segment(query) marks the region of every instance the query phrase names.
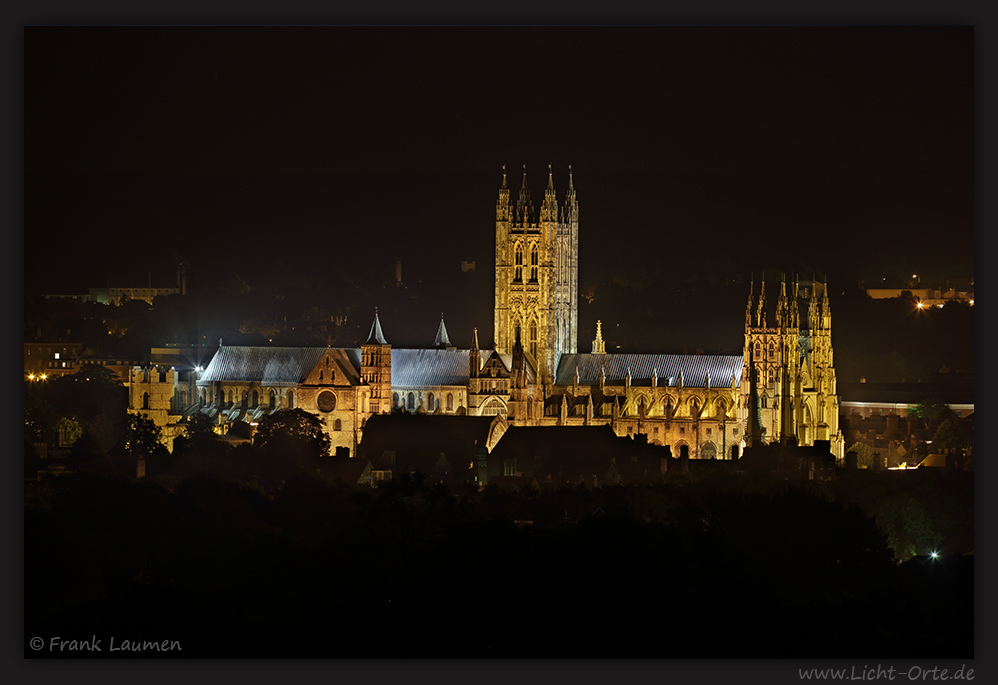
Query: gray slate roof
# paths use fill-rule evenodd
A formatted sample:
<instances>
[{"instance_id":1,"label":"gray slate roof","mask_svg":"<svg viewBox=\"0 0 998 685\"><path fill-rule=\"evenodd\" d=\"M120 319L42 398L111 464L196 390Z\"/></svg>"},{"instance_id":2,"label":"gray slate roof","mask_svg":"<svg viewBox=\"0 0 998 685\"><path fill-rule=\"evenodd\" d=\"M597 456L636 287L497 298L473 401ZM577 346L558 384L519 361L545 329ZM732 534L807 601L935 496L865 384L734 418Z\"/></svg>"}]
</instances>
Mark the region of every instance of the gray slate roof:
<instances>
[{"instance_id":1,"label":"gray slate roof","mask_svg":"<svg viewBox=\"0 0 998 685\"><path fill-rule=\"evenodd\" d=\"M594 385L600 382L601 369L605 369L606 383L612 385L622 385L629 369L633 385L649 385L653 372L657 370L657 385L662 386L678 387L678 376L682 371L684 387L704 387L708 372L711 387L730 387L733 373L738 384L741 380L743 357L739 355L628 354L603 354L578 353L562 355L556 376L556 385L573 385L577 369L581 385Z\"/></svg>"},{"instance_id":2,"label":"gray slate roof","mask_svg":"<svg viewBox=\"0 0 998 685\"><path fill-rule=\"evenodd\" d=\"M222 346L217 352L199 379L198 385L204 385L215 382L257 382L263 385L297 385L303 383L308 374L319 362L327 348L321 347L258 347Z\"/></svg>"},{"instance_id":3,"label":"gray slate roof","mask_svg":"<svg viewBox=\"0 0 998 685\"><path fill-rule=\"evenodd\" d=\"M457 386L467 385L469 378L469 349L456 350L436 349L392 349L392 386L408 388L431 387L445 385Z\"/></svg>"}]
</instances>

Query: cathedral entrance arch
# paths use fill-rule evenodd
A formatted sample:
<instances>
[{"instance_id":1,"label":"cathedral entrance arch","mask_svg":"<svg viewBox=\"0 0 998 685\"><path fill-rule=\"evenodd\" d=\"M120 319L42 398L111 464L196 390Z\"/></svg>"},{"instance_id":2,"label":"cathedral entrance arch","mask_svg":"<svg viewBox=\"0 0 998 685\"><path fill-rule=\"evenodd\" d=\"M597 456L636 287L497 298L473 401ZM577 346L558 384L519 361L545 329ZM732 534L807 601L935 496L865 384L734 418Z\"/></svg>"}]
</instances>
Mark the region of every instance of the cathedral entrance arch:
<instances>
[{"instance_id":1,"label":"cathedral entrance arch","mask_svg":"<svg viewBox=\"0 0 998 685\"><path fill-rule=\"evenodd\" d=\"M491 397L481 406L480 415L485 416L494 416L499 415L506 419L508 410L506 404L500 399L495 397Z\"/></svg>"},{"instance_id":2,"label":"cathedral entrance arch","mask_svg":"<svg viewBox=\"0 0 998 685\"><path fill-rule=\"evenodd\" d=\"M701 446L700 451L700 458L705 459L716 459L717 453L717 448L711 440Z\"/></svg>"}]
</instances>

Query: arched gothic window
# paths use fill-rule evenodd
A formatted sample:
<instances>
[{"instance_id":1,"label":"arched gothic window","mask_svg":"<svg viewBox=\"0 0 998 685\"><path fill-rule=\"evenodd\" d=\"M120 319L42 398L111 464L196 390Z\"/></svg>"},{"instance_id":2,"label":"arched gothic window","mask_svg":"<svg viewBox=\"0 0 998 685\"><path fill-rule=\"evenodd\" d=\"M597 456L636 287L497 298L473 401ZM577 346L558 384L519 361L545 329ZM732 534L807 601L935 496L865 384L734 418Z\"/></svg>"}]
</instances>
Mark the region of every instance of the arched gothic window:
<instances>
[{"instance_id":1,"label":"arched gothic window","mask_svg":"<svg viewBox=\"0 0 998 685\"><path fill-rule=\"evenodd\" d=\"M143 397L142 408L144 409L148 409L150 408L149 403L150 396L148 392L144 393L143 392Z\"/></svg>"},{"instance_id":2,"label":"arched gothic window","mask_svg":"<svg viewBox=\"0 0 998 685\"><path fill-rule=\"evenodd\" d=\"M392 407L394 408L398 408L400 399L399 400L399 395L396 391L392 396Z\"/></svg>"},{"instance_id":3,"label":"arched gothic window","mask_svg":"<svg viewBox=\"0 0 998 685\"><path fill-rule=\"evenodd\" d=\"M289 390L288 395L288 408L293 410L294 406L294 392Z\"/></svg>"},{"instance_id":4,"label":"arched gothic window","mask_svg":"<svg viewBox=\"0 0 998 685\"><path fill-rule=\"evenodd\" d=\"M336 419L334 423L334 431L340 431L342 430L342 426L341 419Z\"/></svg>"},{"instance_id":5,"label":"arched gothic window","mask_svg":"<svg viewBox=\"0 0 998 685\"><path fill-rule=\"evenodd\" d=\"M448 393L446 400L446 405L448 413L453 411L453 394Z\"/></svg>"},{"instance_id":6,"label":"arched gothic window","mask_svg":"<svg viewBox=\"0 0 998 685\"><path fill-rule=\"evenodd\" d=\"M532 321L530 325L530 341L529 348L531 353L535 358L537 355L537 350L538 344L537 337L537 325L536 321Z\"/></svg>"},{"instance_id":7,"label":"arched gothic window","mask_svg":"<svg viewBox=\"0 0 998 685\"><path fill-rule=\"evenodd\" d=\"M408 394L407 401L408 411L414 411L415 407L415 395L411 392Z\"/></svg>"},{"instance_id":8,"label":"arched gothic window","mask_svg":"<svg viewBox=\"0 0 998 685\"><path fill-rule=\"evenodd\" d=\"M531 247L531 271L530 280L536 283L538 276L538 267L537 269L538 261L538 252L536 244Z\"/></svg>"},{"instance_id":9,"label":"arched gothic window","mask_svg":"<svg viewBox=\"0 0 998 685\"><path fill-rule=\"evenodd\" d=\"M434 395L432 392L428 394L428 411L433 411L435 407L434 404Z\"/></svg>"}]
</instances>

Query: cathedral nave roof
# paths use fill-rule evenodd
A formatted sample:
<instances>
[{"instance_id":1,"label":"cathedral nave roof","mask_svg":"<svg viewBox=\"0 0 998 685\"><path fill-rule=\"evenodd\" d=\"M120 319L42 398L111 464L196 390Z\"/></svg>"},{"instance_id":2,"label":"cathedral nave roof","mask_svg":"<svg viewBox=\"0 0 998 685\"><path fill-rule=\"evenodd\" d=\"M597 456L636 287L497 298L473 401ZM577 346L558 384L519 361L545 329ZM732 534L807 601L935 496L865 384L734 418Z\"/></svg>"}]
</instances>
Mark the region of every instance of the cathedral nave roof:
<instances>
[{"instance_id":1,"label":"cathedral nave roof","mask_svg":"<svg viewBox=\"0 0 998 685\"><path fill-rule=\"evenodd\" d=\"M583 385L599 384L601 373L605 372L605 384L622 385L630 371L632 384L646 384L656 373L658 386L679 386L678 377L682 373L684 387L704 387L709 373L711 387L731 387L733 373L737 383L740 383L744 359L741 355L626 354L605 354L577 353L562 355L555 381L556 385L573 385L578 370L579 383Z\"/></svg>"}]
</instances>

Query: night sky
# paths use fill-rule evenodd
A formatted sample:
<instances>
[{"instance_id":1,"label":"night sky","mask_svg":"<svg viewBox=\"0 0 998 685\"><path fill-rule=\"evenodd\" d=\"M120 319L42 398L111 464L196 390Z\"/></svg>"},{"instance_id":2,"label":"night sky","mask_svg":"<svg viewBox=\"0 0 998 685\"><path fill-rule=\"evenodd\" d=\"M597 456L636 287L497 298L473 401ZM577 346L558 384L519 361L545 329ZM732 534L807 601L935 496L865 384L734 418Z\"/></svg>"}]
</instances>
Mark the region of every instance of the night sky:
<instances>
[{"instance_id":1,"label":"night sky","mask_svg":"<svg viewBox=\"0 0 998 685\"><path fill-rule=\"evenodd\" d=\"M25 291L74 293L106 285L175 284L174 251L180 251L199 270L233 270L251 285L276 273L332 271L367 282L391 277L395 259L402 259L406 278L456 270L462 259L491 270L494 258L494 206L504 163L516 190L525 162L536 208L542 197L549 163L562 199L571 163L580 206L581 287L605 281L634 259L652 260L663 269L725 270L746 277L763 269L816 271L834 278L868 278L882 271L973 275L973 28L44 28L25 29Z\"/></svg>"}]
</instances>

